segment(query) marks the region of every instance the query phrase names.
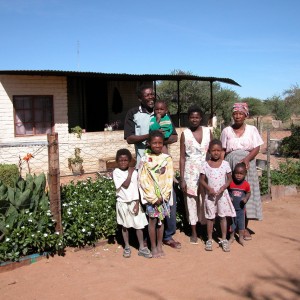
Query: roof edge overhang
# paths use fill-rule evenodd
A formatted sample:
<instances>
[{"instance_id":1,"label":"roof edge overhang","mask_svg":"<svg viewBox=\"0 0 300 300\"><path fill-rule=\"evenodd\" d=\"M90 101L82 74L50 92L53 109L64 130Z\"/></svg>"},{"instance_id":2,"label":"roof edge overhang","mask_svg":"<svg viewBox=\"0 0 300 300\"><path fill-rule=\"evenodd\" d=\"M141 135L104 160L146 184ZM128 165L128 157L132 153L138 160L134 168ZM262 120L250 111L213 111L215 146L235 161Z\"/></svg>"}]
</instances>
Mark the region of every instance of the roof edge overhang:
<instances>
[{"instance_id":1,"label":"roof edge overhang","mask_svg":"<svg viewBox=\"0 0 300 300\"><path fill-rule=\"evenodd\" d=\"M110 80L127 81L158 81L163 80L178 81L187 80L202 81L206 81L211 83L216 82L220 82L233 85L240 86L237 82L232 79L228 78L216 77L207 77L194 75L182 74L173 75L171 74L137 74L115 73L89 72L71 71L49 70L0 70L0 75L19 75L42 76L59 76L76 77L97 78Z\"/></svg>"}]
</instances>

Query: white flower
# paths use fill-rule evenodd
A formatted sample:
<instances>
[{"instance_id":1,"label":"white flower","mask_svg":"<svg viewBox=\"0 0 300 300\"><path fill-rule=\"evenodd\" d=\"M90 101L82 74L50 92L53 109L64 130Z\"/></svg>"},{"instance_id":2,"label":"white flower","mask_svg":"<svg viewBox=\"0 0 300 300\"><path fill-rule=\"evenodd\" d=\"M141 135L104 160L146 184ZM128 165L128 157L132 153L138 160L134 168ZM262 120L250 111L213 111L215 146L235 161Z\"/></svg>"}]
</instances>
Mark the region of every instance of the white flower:
<instances>
[{"instance_id":1,"label":"white flower","mask_svg":"<svg viewBox=\"0 0 300 300\"><path fill-rule=\"evenodd\" d=\"M33 234L30 236L35 237L35 235Z\"/></svg>"},{"instance_id":2,"label":"white flower","mask_svg":"<svg viewBox=\"0 0 300 300\"><path fill-rule=\"evenodd\" d=\"M90 224L91 227L94 227L94 224Z\"/></svg>"},{"instance_id":3,"label":"white flower","mask_svg":"<svg viewBox=\"0 0 300 300\"><path fill-rule=\"evenodd\" d=\"M6 238L5 242L6 240L6 242L10 241L10 238Z\"/></svg>"},{"instance_id":4,"label":"white flower","mask_svg":"<svg viewBox=\"0 0 300 300\"><path fill-rule=\"evenodd\" d=\"M51 213L47 212L47 214L46 212L47 216L51 216Z\"/></svg>"},{"instance_id":5,"label":"white flower","mask_svg":"<svg viewBox=\"0 0 300 300\"><path fill-rule=\"evenodd\" d=\"M63 245L61 244L63 243L58 243L59 246Z\"/></svg>"},{"instance_id":6,"label":"white flower","mask_svg":"<svg viewBox=\"0 0 300 300\"><path fill-rule=\"evenodd\" d=\"M6 228L9 228L10 227L8 223L6 226Z\"/></svg>"},{"instance_id":7,"label":"white flower","mask_svg":"<svg viewBox=\"0 0 300 300\"><path fill-rule=\"evenodd\" d=\"M28 219L28 222L32 222L32 220L30 219Z\"/></svg>"},{"instance_id":8,"label":"white flower","mask_svg":"<svg viewBox=\"0 0 300 300\"><path fill-rule=\"evenodd\" d=\"M64 207L69 205L65 204L67 203L63 203L62 206L64 206Z\"/></svg>"},{"instance_id":9,"label":"white flower","mask_svg":"<svg viewBox=\"0 0 300 300\"><path fill-rule=\"evenodd\" d=\"M26 227L22 226L21 229L24 229Z\"/></svg>"},{"instance_id":10,"label":"white flower","mask_svg":"<svg viewBox=\"0 0 300 300\"><path fill-rule=\"evenodd\" d=\"M72 214L71 211L67 211L67 214L70 215Z\"/></svg>"},{"instance_id":11,"label":"white flower","mask_svg":"<svg viewBox=\"0 0 300 300\"><path fill-rule=\"evenodd\" d=\"M59 232L57 231L56 230L55 234L59 235Z\"/></svg>"},{"instance_id":12,"label":"white flower","mask_svg":"<svg viewBox=\"0 0 300 300\"><path fill-rule=\"evenodd\" d=\"M84 228L83 227L82 232L85 232L87 230Z\"/></svg>"},{"instance_id":13,"label":"white flower","mask_svg":"<svg viewBox=\"0 0 300 300\"><path fill-rule=\"evenodd\" d=\"M46 237L49 235L46 233L44 233L43 236Z\"/></svg>"}]
</instances>

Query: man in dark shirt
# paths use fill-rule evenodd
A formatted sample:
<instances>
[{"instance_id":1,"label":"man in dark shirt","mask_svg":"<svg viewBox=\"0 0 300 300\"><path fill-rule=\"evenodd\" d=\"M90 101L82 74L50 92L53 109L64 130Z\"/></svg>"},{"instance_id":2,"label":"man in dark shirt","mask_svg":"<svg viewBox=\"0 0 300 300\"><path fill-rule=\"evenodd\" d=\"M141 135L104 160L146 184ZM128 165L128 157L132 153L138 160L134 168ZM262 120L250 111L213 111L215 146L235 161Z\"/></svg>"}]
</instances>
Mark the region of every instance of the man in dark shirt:
<instances>
[{"instance_id":1,"label":"man in dark shirt","mask_svg":"<svg viewBox=\"0 0 300 300\"><path fill-rule=\"evenodd\" d=\"M149 136L149 131L150 119L154 114L154 110L155 96L152 87L143 85L139 87L137 92L138 100L140 101L140 105L129 110L127 113L124 125L124 137L127 141L128 144L135 144L136 158L137 162L136 167L138 169L140 164L140 160L143 155L146 148L146 142ZM173 202L173 206L171 206L171 210L170 217L166 217L165 221L165 225L164 238L163 243L177 249L181 248L181 244L173 239L173 235L176 231L176 195L173 190L173 195L174 197ZM173 132L167 140L165 140L165 144L171 144L177 142L178 137L174 126Z\"/></svg>"}]
</instances>

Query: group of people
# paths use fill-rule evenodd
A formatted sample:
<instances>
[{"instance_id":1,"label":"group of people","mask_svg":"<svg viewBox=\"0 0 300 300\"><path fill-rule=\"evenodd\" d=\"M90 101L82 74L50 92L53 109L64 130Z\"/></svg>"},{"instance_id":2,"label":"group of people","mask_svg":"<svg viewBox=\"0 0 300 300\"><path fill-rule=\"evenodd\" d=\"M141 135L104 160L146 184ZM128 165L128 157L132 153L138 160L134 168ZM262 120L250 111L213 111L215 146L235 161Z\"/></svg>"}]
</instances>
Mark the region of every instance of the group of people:
<instances>
[{"instance_id":1,"label":"group of people","mask_svg":"<svg viewBox=\"0 0 300 300\"><path fill-rule=\"evenodd\" d=\"M200 109L195 106L190 107L188 111L189 127L182 132L180 139L180 187L184 195L188 218L191 228L190 244L198 244L197 223L207 226L207 238L204 249L210 252L213 248L213 230L216 217L220 219L222 236L220 244L224 252L230 251L230 245L238 233L238 242L243 245L245 240L251 239L251 235L247 227L249 219L262 220L262 213L258 177L256 171L255 158L263 142L256 128L246 124L245 120L249 114L247 103L236 103L233 107L233 124L222 131L221 140L214 139L210 129L201 125L202 114ZM138 255L148 258L164 256L163 245L167 245L176 249L181 248L181 244L172 237L176 231L176 195L173 188L174 172L172 157L168 154L168 145L177 142L178 138L176 131L168 114L167 104L161 100L155 101L155 96L152 88L147 86L141 86L138 91L139 106L128 111L124 125L124 136L128 143L135 145L136 158L137 162L135 168L129 167L132 156L128 149L121 149L117 151L116 160L118 166L113 173L113 179L116 187L117 201L117 223L122 226L122 233L125 245L123 253L123 257L131 257L131 252L129 242L128 229L132 227L136 229L139 247ZM148 247L148 238L151 246L151 252ZM148 224L148 231L143 230Z\"/></svg>"}]
</instances>

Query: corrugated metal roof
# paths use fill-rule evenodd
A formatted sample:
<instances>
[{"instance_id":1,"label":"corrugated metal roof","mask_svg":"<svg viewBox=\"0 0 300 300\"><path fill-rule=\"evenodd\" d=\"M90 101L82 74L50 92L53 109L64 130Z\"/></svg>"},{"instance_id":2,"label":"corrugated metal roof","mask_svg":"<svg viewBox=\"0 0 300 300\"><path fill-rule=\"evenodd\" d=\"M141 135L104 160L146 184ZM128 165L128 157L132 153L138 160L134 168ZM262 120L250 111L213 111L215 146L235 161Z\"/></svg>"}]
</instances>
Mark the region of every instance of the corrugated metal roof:
<instances>
[{"instance_id":1,"label":"corrugated metal roof","mask_svg":"<svg viewBox=\"0 0 300 300\"><path fill-rule=\"evenodd\" d=\"M176 75L166 74L137 74L115 73L87 72L71 71L47 70L0 70L0 74L9 75L22 75L45 76L58 76L79 77L96 78L100 78L109 80L130 81L134 80L143 81L173 80L179 81L184 80L190 80L214 82L220 82L238 86L240 86L237 82L229 78L215 77L206 77L194 75L180 74Z\"/></svg>"}]
</instances>

